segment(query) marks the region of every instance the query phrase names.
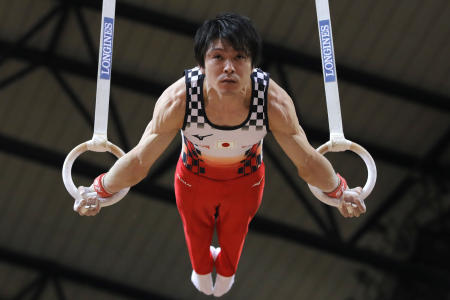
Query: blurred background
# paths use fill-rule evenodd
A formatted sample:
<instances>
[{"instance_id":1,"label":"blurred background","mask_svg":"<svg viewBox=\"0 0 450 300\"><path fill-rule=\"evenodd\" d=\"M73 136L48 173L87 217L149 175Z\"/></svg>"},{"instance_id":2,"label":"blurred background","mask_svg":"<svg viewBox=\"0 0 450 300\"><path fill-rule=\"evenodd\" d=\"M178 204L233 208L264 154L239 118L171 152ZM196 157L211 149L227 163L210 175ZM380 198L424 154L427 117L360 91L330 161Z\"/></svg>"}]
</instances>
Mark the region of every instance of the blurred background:
<instances>
[{"instance_id":1,"label":"blurred background","mask_svg":"<svg viewBox=\"0 0 450 300\"><path fill-rule=\"evenodd\" d=\"M348 300L450 299L450 194L450 59L450 1L382 0L376 1L330 0L344 131L347 138L364 146L374 157L378 170L377 185L367 200L368 213L358 219L343 219L338 212L315 199L270 133L264 143L267 178L263 203L250 228L233 289L222 299L325 299ZM0 299L208 299L190 284L191 268L173 192L173 174L180 148L180 137L176 138L151 170L148 178L132 189L125 199L92 218L79 216L72 210L73 200L63 186L61 175L62 164L69 151L92 136L101 12L101 0L0 0ZM232 11L249 16L264 39L262 60L258 64L293 97L300 122L315 148L328 140L328 123L322 77L314 0L232 0L228 1L184 0L117 0L108 139L128 151L137 143L152 115L155 102L163 90L182 75L183 70L194 66L192 43L195 30L204 20L224 11ZM73 177L77 185L89 185L96 175L109 169L115 160L109 154L84 153L74 164ZM326 155L351 186L364 185L367 175L365 164L353 153L334 153Z\"/></svg>"}]
</instances>

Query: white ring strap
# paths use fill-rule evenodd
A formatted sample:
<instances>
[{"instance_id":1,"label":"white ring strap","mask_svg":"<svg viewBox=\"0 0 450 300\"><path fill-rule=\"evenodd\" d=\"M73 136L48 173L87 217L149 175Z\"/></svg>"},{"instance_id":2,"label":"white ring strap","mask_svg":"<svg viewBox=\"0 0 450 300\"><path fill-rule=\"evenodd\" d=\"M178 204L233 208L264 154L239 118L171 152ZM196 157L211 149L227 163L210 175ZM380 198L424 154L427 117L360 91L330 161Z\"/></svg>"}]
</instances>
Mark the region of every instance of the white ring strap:
<instances>
[{"instance_id":1,"label":"white ring strap","mask_svg":"<svg viewBox=\"0 0 450 300\"><path fill-rule=\"evenodd\" d=\"M112 152L118 159L125 153L117 146L107 140L107 131L111 75L112 63L112 57L114 29L115 9L116 0L103 0L99 56L96 101L95 115L94 132L92 139L79 145L72 150L65 159L62 171L63 182L67 190L76 201L81 197L72 179L71 172L74 161L83 153L87 151L104 152ZM102 207L114 204L123 198L128 192L130 188L125 188L108 198L99 198Z\"/></svg>"},{"instance_id":2,"label":"white ring strap","mask_svg":"<svg viewBox=\"0 0 450 300\"><path fill-rule=\"evenodd\" d=\"M112 61L114 28L115 8L116 0L103 0L102 17L102 22L100 38L100 46L98 64L98 70L95 113L94 134L93 140L97 143L103 143L106 148L108 118L109 102L111 77Z\"/></svg>"},{"instance_id":3,"label":"white ring strap","mask_svg":"<svg viewBox=\"0 0 450 300\"><path fill-rule=\"evenodd\" d=\"M332 142L343 143L344 138L341 113L335 61L331 22L329 8L328 0L316 0L316 6L318 22L320 44L323 75L329 124L330 134L330 139Z\"/></svg>"},{"instance_id":4,"label":"white ring strap","mask_svg":"<svg viewBox=\"0 0 450 300\"><path fill-rule=\"evenodd\" d=\"M337 79L336 67L329 6L328 0L315 0L316 6L320 45L323 75L330 132L330 141L319 147L317 151L323 154L329 151L338 152L349 150L358 154L364 161L368 170L368 176L367 181L362 191L361 198L364 199L369 195L375 185L377 172L375 163L369 152L359 145L344 138ZM317 198L328 205L339 206L341 200L328 197L319 189L313 186L308 185L312 192Z\"/></svg>"}]
</instances>

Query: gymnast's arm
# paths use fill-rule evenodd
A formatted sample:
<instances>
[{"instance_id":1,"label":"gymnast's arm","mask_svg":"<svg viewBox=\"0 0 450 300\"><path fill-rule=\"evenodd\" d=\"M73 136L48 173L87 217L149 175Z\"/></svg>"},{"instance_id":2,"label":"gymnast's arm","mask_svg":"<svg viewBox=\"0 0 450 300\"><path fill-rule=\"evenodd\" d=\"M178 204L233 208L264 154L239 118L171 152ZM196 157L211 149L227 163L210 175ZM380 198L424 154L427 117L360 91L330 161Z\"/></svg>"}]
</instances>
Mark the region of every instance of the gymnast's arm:
<instances>
[{"instance_id":1,"label":"gymnast's arm","mask_svg":"<svg viewBox=\"0 0 450 300\"><path fill-rule=\"evenodd\" d=\"M134 186L146 177L150 168L156 160L167 147L173 139L182 126L184 120L186 100L184 78L181 78L165 90L156 103L152 118L139 142L134 148L119 159L106 174L99 175L90 187L79 187L78 191L81 197L75 201L74 210L83 216L93 216L99 213L101 206L99 202L99 197L109 197L121 190L128 187Z\"/></svg>"},{"instance_id":2,"label":"gymnast's arm","mask_svg":"<svg viewBox=\"0 0 450 300\"><path fill-rule=\"evenodd\" d=\"M293 103L290 97L281 87L271 80L269 85L268 98L268 113L269 127L277 141L287 155L297 168L299 176L310 184L319 188L325 192L329 192L335 189L338 185L339 180L330 163L324 156L320 154L310 145L305 134L298 121Z\"/></svg>"},{"instance_id":3,"label":"gymnast's arm","mask_svg":"<svg viewBox=\"0 0 450 300\"><path fill-rule=\"evenodd\" d=\"M111 193L115 193L124 188L134 186L146 177L152 165L168 146L182 126L183 124L185 112L185 89L184 78L181 78L165 90L157 101L152 118L138 144L131 150L116 162L103 178L103 185L106 190Z\"/></svg>"},{"instance_id":4,"label":"gymnast's arm","mask_svg":"<svg viewBox=\"0 0 450 300\"><path fill-rule=\"evenodd\" d=\"M307 183L317 187L327 194L335 190L340 186L340 181L331 164L324 156L319 153L310 145L304 132L299 123L292 100L288 94L274 81L270 80L267 103L268 107L268 113L269 127L278 143L297 168L299 176L304 179ZM344 201L357 204L358 208L354 213L354 216L358 216L366 211L358 197L361 192L361 188L352 189L353 194L344 194ZM353 217L348 212L340 207L339 211L346 217Z\"/></svg>"}]
</instances>

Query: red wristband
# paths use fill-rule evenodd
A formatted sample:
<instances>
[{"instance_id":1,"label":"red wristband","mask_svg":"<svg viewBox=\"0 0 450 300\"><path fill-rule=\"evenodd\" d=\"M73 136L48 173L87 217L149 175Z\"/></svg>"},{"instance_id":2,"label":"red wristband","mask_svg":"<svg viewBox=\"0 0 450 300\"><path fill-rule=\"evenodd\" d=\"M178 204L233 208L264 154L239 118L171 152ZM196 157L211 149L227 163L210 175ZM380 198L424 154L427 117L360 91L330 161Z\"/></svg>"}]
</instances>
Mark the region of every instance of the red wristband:
<instances>
[{"instance_id":1,"label":"red wristband","mask_svg":"<svg viewBox=\"0 0 450 300\"><path fill-rule=\"evenodd\" d=\"M338 173L337 174L337 175L339 179L339 184L337 188L333 191L328 193L325 193L328 197L335 198L339 199L343 194L344 191L348 188L346 180Z\"/></svg>"},{"instance_id":2,"label":"red wristband","mask_svg":"<svg viewBox=\"0 0 450 300\"><path fill-rule=\"evenodd\" d=\"M102 180L106 173L104 173L100 175L94 180L93 186L98 195L103 198L112 197L110 196L114 195L106 191L106 189L104 188Z\"/></svg>"}]
</instances>

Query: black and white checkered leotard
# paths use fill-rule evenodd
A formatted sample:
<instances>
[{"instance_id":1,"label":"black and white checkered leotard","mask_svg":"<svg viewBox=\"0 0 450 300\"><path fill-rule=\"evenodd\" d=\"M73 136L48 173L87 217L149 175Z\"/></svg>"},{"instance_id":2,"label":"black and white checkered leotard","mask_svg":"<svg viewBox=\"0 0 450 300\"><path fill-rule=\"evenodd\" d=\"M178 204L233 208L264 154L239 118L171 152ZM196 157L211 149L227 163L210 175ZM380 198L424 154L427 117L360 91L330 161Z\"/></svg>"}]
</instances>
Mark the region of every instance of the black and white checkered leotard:
<instances>
[{"instance_id":1,"label":"black and white checkered leotard","mask_svg":"<svg viewBox=\"0 0 450 300\"><path fill-rule=\"evenodd\" d=\"M190 170L197 174L207 177L218 179L230 179L251 174L259 168L262 162L262 145L263 139L268 131L267 104L267 95L269 83L269 74L259 69L254 69L251 74L252 90L252 97L248 115L245 121L237 126L218 126L209 121L205 112L205 105L203 97L203 83L205 75L201 71L199 66L185 71L186 95L186 112L183 127L181 131L183 140L182 159L184 165Z\"/></svg>"}]
</instances>

